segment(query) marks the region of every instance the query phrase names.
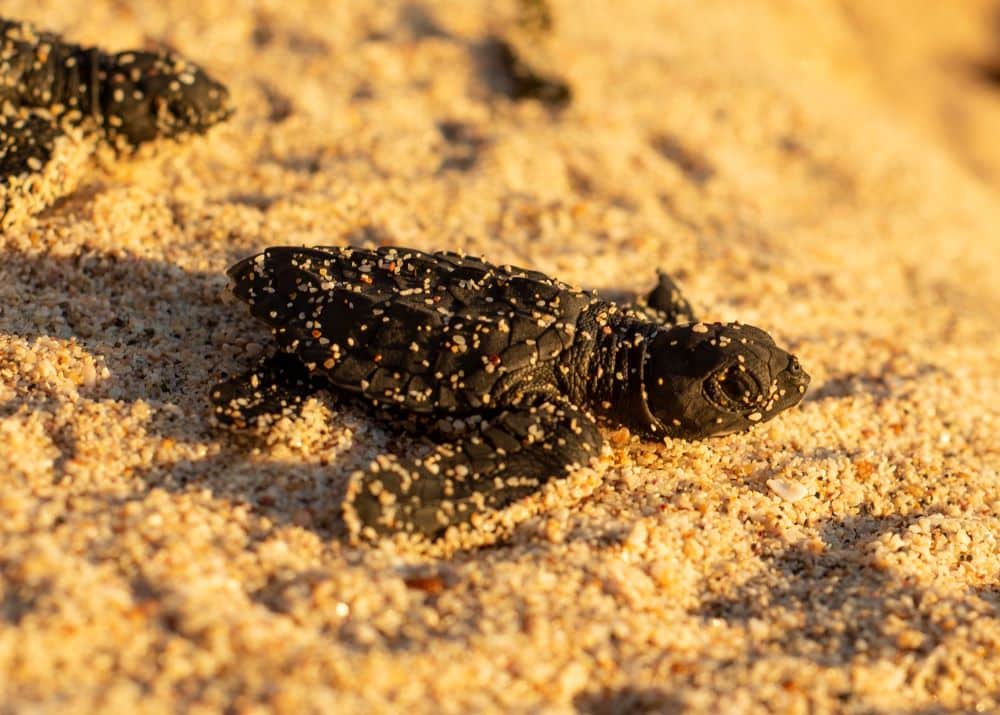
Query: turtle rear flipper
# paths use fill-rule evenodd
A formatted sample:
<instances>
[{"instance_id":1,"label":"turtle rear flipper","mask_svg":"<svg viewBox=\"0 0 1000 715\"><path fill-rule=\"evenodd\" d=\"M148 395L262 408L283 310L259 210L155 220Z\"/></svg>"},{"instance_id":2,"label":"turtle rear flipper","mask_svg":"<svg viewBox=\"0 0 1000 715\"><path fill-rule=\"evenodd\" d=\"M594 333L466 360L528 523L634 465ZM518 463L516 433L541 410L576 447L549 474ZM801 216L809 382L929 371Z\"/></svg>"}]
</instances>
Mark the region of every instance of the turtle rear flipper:
<instances>
[{"instance_id":1,"label":"turtle rear flipper","mask_svg":"<svg viewBox=\"0 0 1000 715\"><path fill-rule=\"evenodd\" d=\"M388 457L380 459L367 470L353 474L344 507L347 524L364 538L371 538L401 532L436 540L450 526L468 523L476 517L498 510L538 490L550 480L565 477L571 469L585 465L599 453L603 440L597 425L589 414L566 402L545 402L537 407L505 410L480 424L462 440L440 444L422 459Z\"/></svg>"},{"instance_id":2,"label":"turtle rear flipper","mask_svg":"<svg viewBox=\"0 0 1000 715\"><path fill-rule=\"evenodd\" d=\"M68 135L63 126L43 112L31 112L13 116L0 117L0 225L6 229L23 217L35 214L75 188L85 162L93 150L93 141L79 128Z\"/></svg>"},{"instance_id":3,"label":"turtle rear flipper","mask_svg":"<svg viewBox=\"0 0 1000 715\"><path fill-rule=\"evenodd\" d=\"M261 359L254 368L236 377L218 383L210 392L214 417L220 424L240 429L264 428L284 416L296 416L306 399L324 386L319 379L312 375L295 355L279 351Z\"/></svg>"}]
</instances>

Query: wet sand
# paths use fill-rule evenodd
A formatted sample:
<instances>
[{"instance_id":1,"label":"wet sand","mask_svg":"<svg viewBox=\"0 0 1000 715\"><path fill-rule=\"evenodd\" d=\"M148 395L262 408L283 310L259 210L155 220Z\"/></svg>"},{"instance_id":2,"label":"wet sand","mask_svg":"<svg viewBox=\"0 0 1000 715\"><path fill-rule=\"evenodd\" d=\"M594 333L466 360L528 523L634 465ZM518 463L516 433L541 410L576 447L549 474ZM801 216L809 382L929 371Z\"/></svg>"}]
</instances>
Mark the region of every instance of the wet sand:
<instances>
[{"instance_id":1,"label":"wet sand","mask_svg":"<svg viewBox=\"0 0 1000 715\"><path fill-rule=\"evenodd\" d=\"M75 192L0 236L0 703L4 712L481 712L793 712L932 713L1000 710L1000 336L1000 158L999 34L988 2L932 11L908 3L816 2L809 7L690 2L553 3L554 26L545 33L521 26L515 3L264 3L235 9L221 0L133 3L9 2L4 13L112 50L167 43L230 85L238 113L207 136L120 161L107 151L79 170ZM814 380L801 406L746 434L693 443L650 444L614 427L602 461L518 508L478 545L453 543L431 552L399 543L352 545L338 511L346 477L389 447L408 449L415 441L352 401L324 394L256 439L219 431L208 420L207 390L219 376L244 370L270 338L225 291L227 265L268 245L367 243L465 251L547 272L575 284L619 294L650 289L658 266L674 274L704 318L758 324L796 352ZM506 97L492 37L508 37L534 65L569 82L574 99L562 108Z\"/></svg>"}]
</instances>

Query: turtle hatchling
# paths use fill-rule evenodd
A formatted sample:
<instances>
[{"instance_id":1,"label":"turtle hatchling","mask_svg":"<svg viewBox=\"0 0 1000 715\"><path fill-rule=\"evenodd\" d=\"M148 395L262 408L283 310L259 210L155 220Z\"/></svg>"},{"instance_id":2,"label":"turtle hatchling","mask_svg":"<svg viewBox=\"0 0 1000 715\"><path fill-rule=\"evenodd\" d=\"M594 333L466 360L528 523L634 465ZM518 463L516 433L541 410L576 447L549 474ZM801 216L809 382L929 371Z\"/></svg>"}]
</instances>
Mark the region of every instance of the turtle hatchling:
<instances>
[{"instance_id":1,"label":"turtle hatchling","mask_svg":"<svg viewBox=\"0 0 1000 715\"><path fill-rule=\"evenodd\" d=\"M273 247L233 265L228 272L235 295L249 305L251 314L271 326L279 348L243 376L217 384L211 394L217 421L240 428L261 424L269 416L294 414L307 396L317 389L339 390L400 411L426 416L426 433L435 444L424 457L381 456L365 471L353 474L344 506L345 517L367 539L403 531L430 539L528 495L552 479L563 477L599 454L604 440L596 420L625 425L649 439L696 439L746 430L799 403L810 379L794 356L779 348L765 331L745 324L699 322L671 279L662 273L649 298L634 305L618 305L537 272L453 253L386 247L371 250L349 247Z\"/></svg>"},{"instance_id":2,"label":"turtle hatchling","mask_svg":"<svg viewBox=\"0 0 1000 715\"><path fill-rule=\"evenodd\" d=\"M202 132L231 115L227 89L191 62L171 52L128 51L112 53L63 41L57 34L38 31L26 22L0 18L0 218L6 227L19 215L35 213L73 187L67 171L79 157L70 147L88 144L84 139L102 140L125 152L151 140ZM77 141L60 146L59 140L72 135Z\"/></svg>"}]
</instances>

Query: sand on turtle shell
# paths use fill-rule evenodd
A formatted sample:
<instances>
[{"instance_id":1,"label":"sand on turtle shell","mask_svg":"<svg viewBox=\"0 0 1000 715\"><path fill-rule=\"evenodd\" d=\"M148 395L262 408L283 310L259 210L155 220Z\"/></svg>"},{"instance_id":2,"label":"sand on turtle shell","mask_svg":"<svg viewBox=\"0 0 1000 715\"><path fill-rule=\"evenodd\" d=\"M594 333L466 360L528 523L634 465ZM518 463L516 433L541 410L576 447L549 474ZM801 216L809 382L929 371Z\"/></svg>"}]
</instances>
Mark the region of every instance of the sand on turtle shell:
<instances>
[{"instance_id":1,"label":"sand on turtle shell","mask_svg":"<svg viewBox=\"0 0 1000 715\"><path fill-rule=\"evenodd\" d=\"M842 712L966 712L1000 710L999 288L1000 42L991 1L921 7L901 2L734 3L552 0L553 28L539 35L519 26L516 2L264 2L237 6L217 0L130 3L14 0L4 13L112 50L164 42L229 84L239 113L207 136L123 162L102 152L69 196L0 236L0 704L9 712ZM749 433L695 443L648 444L611 427L608 454L569 485L528 502L481 547L458 543L431 554L403 543L349 544L337 507L346 476L386 449L415 443L349 400L324 394L256 440L218 431L208 422L207 387L267 349L270 337L225 292L225 266L270 244L369 243L465 250L607 291L647 290L658 266L675 273L702 316L758 324L795 350L814 379L804 404ZM489 56L491 36L511 37L538 65L570 82L574 101L561 110L502 97Z\"/></svg>"}]
</instances>

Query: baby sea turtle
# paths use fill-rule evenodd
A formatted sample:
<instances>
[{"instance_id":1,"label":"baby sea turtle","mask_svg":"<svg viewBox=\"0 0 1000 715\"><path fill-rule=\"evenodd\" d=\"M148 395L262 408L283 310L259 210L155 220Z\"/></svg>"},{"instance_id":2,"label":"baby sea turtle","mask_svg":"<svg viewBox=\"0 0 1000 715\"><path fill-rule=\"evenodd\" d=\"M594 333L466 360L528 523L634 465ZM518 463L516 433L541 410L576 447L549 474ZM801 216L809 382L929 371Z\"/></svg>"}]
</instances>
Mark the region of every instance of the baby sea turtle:
<instances>
[{"instance_id":1,"label":"baby sea turtle","mask_svg":"<svg viewBox=\"0 0 1000 715\"><path fill-rule=\"evenodd\" d=\"M401 531L434 539L447 529L514 502L597 455L604 441L594 416L625 425L647 437L695 439L749 429L799 402L810 380L795 357L778 347L767 333L749 325L698 322L673 282L664 273L646 301L634 306L618 305L537 272L449 252L429 253L406 248L272 247L229 268L234 294L249 305L251 314L271 326L281 348L245 375L220 383L211 392L217 420L240 428L260 423L263 417L294 413L311 391L327 388L342 390L403 411L428 415L426 430L437 444L425 458L381 457L366 471L352 475L344 514L368 538Z\"/></svg>"},{"instance_id":2,"label":"baby sea turtle","mask_svg":"<svg viewBox=\"0 0 1000 715\"><path fill-rule=\"evenodd\" d=\"M188 60L169 52L128 51L110 54L96 48L65 42L56 34L38 31L28 23L0 18L0 218L6 218L12 204L25 203L24 213L34 213L72 187L64 185L56 142L75 130L106 141L119 150L129 150L151 140L202 132L231 115L226 88ZM44 176L53 187L39 183Z\"/></svg>"}]
</instances>

